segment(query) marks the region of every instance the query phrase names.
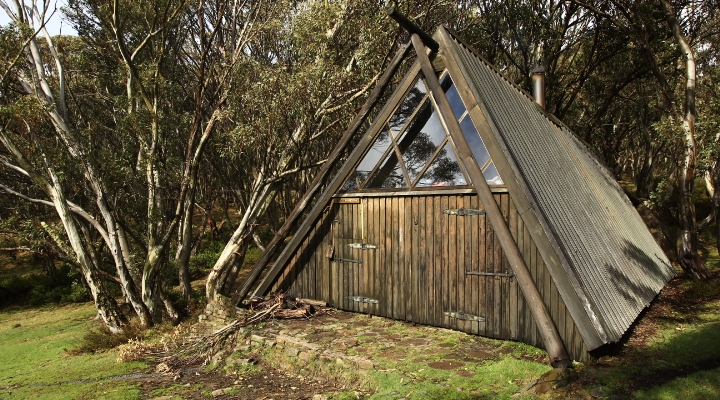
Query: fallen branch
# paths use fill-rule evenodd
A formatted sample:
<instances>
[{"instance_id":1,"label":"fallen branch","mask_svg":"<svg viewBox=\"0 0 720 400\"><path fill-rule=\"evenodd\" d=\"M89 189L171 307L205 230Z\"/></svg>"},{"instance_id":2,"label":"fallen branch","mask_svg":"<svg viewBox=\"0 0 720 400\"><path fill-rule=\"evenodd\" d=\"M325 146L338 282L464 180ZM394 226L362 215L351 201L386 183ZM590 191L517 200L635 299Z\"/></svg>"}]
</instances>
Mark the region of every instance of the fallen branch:
<instances>
[{"instance_id":1,"label":"fallen branch","mask_svg":"<svg viewBox=\"0 0 720 400\"><path fill-rule=\"evenodd\" d=\"M160 360L172 368L179 368L200 365L205 366L218 351L237 338L237 334L242 332L242 328L251 325L274 319L287 319L308 318L327 313L326 303L314 300L304 299L297 299L280 294L261 298L256 298L250 305L251 314L236 320L210 334L195 339L175 353L165 357Z\"/></svg>"}]
</instances>

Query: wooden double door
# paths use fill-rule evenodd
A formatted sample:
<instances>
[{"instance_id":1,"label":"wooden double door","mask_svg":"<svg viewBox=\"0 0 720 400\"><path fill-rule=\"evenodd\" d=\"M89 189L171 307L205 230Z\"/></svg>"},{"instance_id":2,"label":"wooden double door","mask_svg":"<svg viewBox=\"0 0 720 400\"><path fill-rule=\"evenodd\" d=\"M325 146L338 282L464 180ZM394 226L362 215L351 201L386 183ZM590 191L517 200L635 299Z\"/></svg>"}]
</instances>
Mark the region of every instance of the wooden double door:
<instances>
[{"instance_id":1,"label":"wooden double door","mask_svg":"<svg viewBox=\"0 0 720 400\"><path fill-rule=\"evenodd\" d=\"M430 325L450 328L491 337L514 338L509 316L517 305L517 288L500 246L485 216L480 212L483 208L475 194L443 195L341 198L335 199L327 215L331 220L331 231L325 242L329 270L328 301L338 308ZM496 199L510 220L511 209L507 194L497 194Z\"/></svg>"}]
</instances>

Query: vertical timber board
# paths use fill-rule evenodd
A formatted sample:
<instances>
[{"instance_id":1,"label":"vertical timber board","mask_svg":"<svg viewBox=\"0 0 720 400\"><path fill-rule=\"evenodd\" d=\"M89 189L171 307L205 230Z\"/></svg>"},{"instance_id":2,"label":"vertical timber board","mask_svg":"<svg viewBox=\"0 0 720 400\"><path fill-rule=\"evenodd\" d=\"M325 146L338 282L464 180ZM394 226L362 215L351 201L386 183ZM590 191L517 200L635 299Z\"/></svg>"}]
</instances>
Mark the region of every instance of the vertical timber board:
<instances>
[{"instance_id":1,"label":"vertical timber board","mask_svg":"<svg viewBox=\"0 0 720 400\"><path fill-rule=\"evenodd\" d=\"M494 280L492 276L484 276L483 279L485 284L486 294L485 302L486 314L486 331L485 335L491 337L495 337L493 334L496 325L494 307L495 296L494 285ZM490 273L494 273L495 269L494 260L495 239L492 224L491 225L486 217L485 232L486 230L485 245L485 272Z\"/></svg>"},{"instance_id":2,"label":"vertical timber board","mask_svg":"<svg viewBox=\"0 0 720 400\"><path fill-rule=\"evenodd\" d=\"M542 290L542 287L538 281L537 266L537 251L535 247L535 241L530 242L530 274L532 275L533 281L538 288L538 291ZM532 323L527 327L531 330L529 339L531 343L538 343L538 332L534 317L532 317L532 313L530 313L530 318L529 319ZM529 312L530 307L528 307Z\"/></svg>"},{"instance_id":3,"label":"vertical timber board","mask_svg":"<svg viewBox=\"0 0 720 400\"><path fill-rule=\"evenodd\" d=\"M447 215L446 219L448 223L448 235L447 264L446 269L447 273L446 277L448 289L448 305L446 310L456 312L460 311L458 307L458 286L457 269L458 265L457 256L458 226L460 217L456 215ZM447 209L456 209L460 208L457 202L457 196L449 196ZM450 329L459 329L459 320L455 318L450 318Z\"/></svg>"},{"instance_id":4,"label":"vertical timber board","mask_svg":"<svg viewBox=\"0 0 720 400\"><path fill-rule=\"evenodd\" d=\"M438 326L443 326L444 320L442 305L442 284L441 277L443 256L442 251L443 232L441 215L442 209L442 200L441 196L433 196L432 212L433 230L430 242L433 243L432 249L433 253L432 278L432 302L431 306L433 311L432 315L433 319L433 325Z\"/></svg>"},{"instance_id":5,"label":"vertical timber board","mask_svg":"<svg viewBox=\"0 0 720 400\"><path fill-rule=\"evenodd\" d=\"M492 325L490 319L489 321L490 314L488 306L488 289L486 276L477 276L478 286L478 306L480 314L478 314L486 318L485 324L479 327L479 334L485 336L487 335L487 327ZM489 272L488 265L488 229L487 231L488 223L486 215L480 215L480 231L478 235L478 250L479 254L478 259L479 260L478 271ZM478 196L478 203L485 209Z\"/></svg>"},{"instance_id":6,"label":"vertical timber board","mask_svg":"<svg viewBox=\"0 0 720 400\"><path fill-rule=\"evenodd\" d=\"M390 215L389 222L390 226L388 239L390 244L389 270L392 276L390 290L392 294L392 300L390 303L389 316L393 319L399 319L399 309L398 305L399 299L399 286L400 280L398 268L399 254L398 216L398 197L393 197L388 199L390 206Z\"/></svg>"},{"instance_id":7,"label":"vertical timber board","mask_svg":"<svg viewBox=\"0 0 720 400\"><path fill-rule=\"evenodd\" d=\"M398 222L395 229L397 239L395 243L397 244L395 252L396 258L396 262L394 266L398 280L394 288L397 295L394 301L394 314L398 320L406 320L405 307L405 301L404 297L406 293L404 286L405 284L405 246L406 248L405 237L406 234L404 225L405 203L406 196L394 197L396 209L393 220Z\"/></svg>"},{"instance_id":8,"label":"vertical timber board","mask_svg":"<svg viewBox=\"0 0 720 400\"><path fill-rule=\"evenodd\" d=\"M492 337L497 338L501 338L502 320L502 314L501 310L503 300L501 290L501 281L496 277L489 277L492 286L493 298L492 308L493 320ZM493 249L492 254L493 260L492 264L493 268L490 272L497 273L502 272L502 249L499 240L495 234L493 234ZM501 213L503 213L502 207L499 195L493 195L494 199L500 208Z\"/></svg>"},{"instance_id":9,"label":"vertical timber board","mask_svg":"<svg viewBox=\"0 0 720 400\"><path fill-rule=\"evenodd\" d=\"M522 301L522 305L521 307L523 311L522 317L523 315L522 327L523 331L522 336L524 338L530 338L534 329L532 319L531 312L525 301L524 297L521 297ZM524 230L524 237L525 241L524 246L524 257L530 270L531 274L534 267L532 264L531 250L532 246L532 239L529 231L525 225Z\"/></svg>"},{"instance_id":10,"label":"vertical timber board","mask_svg":"<svg viewBox=\"0 0 720 400\"><path fill-rule=\"evenodd\" d=\"M329 270L330 272L330 284L329 301L331 306L342 309L343 305L340 301L340 292L342 292L343 276L341 273L341 267L337 261L331 261ZM339 210L337 204L331 204L330 208L335 208L330 213L335 216L332 221L333 227L333 243L338 257L339 255L343 244L340 238L343 234L339 231L342 229L342 214Z\"/></svg>"},{"instance_id":11,"label":"vertical timber board","mask_svg":"<svg viewBox=\"0 0 720 400\"><path fill-rule=\"evenodd\" d=\"M353 292L353 280L354 264L344 262L340 264L343 275L343 286L344 292L341 297L341 298L346 310L354 311L357 303L348 299L349 296L357 296L357 294ZM344 216L344 227L343 231L345 240L343 246L343 253L347 256L344 258L352 259L355 250L347 246L351 243L355 242L353 235L353 208L354 204L342 205Z\"/></svg>"},{"instance_id":12,"label":"vertical timber board","mask_svg":"<svg viewBox=\"0 0 720 400\"><path fill-rule=\"evenodd\" d=\"M426 273L425 255L426 249L426 245L425 240L421 240L421 235L425 233L423 229L424 225L424 216L425 196L414 196L412 200L413 225L412 230L412 245L415 250L412 265L412 294L411 299L413 321L424 324L426 316L423 301L427 296L422 294L421 283Z\"/></svg>"},{"instance_id":13,"label":"vertical timber board","mask_svg":"<svg viewBox=\"0 0 720 400\"><path fill-rule=\"evenodd\" d=\"M378 287L379 281L378 270L380 266L379 259L380 250L378 247L371 255L367 256L369 260L366 277L367 284L366 289L368 298L378 299L377 294L379 291ZM369 243L380 244L378 231L379 223L379 199L375 198L367 198L368 210L365 217L367 221L367 238ZM369 304L368 309L369 314L377 315L379 304Z\"/></svg>"},{"instance_id":14,"label":"vertical timber board","mask_svg":"<svg viewBox=\"0 0 720 400\"><path fill-rule=\"evenodd\" d=\"M421 249L420 230L420 201L421 197L413 195L410 199L410 215L406 218L408 221L408 231L412 239L409 246L410 250L411 260L408 269L410 272L410 278L409 282L410 292L406 294L408 303L407 307L409 311L411 321L422 323L423 317L423 312L420 306L419 277L426 268L422 263L422 253L424 249Z\"/></svg>"},{"instance_id":15,"label":"vertical timber board","mask_svg":"<svg viewBox=\"0 0 720 400\"><path fill-rule=\"evenodd\" d=\"M354 242L353 237L352 204L344 204L339 206L342 210L343 217L341 221L342 227L343 238L340 256L347 259L352 259L354 250L347 245ZM349 296L358 296L352 292L353 268L353 264L344 262L337 263L339 270L343 277L342 282L342 292L339 299L345 310L354 311L355 302L348 299Z\"/></svg>"},{"instance_id":16,"label":"vertical timber board","mask_svg":"<svg viewBox=\"0 0 720 400\"><path fill-rule=\"evenodd\" d=\"M305 268L307 271L305 280L303 283L303 289L301 293L303 297L316 298L316 274L318 267L323 261L319 258L324 256L321 234L321 220L315 224L309 235L309 240L305 239L308 244L304 251L308 258L308 264Z\"/></svg>"},{"instance_id":17,"label":"vertical timber board","mask_svg":"<svg viewBox=\"0 0 720 400\"><path fill-rule=\"evenodd\" d=\"M363 264L352 264L353 282L352 296L358 296L362 295L363 289L361 281L365 266L364 261L366 253L374 251L372 250L365 251L358 249L352 249L354 259L363 261ZM359 242L364 243L363 233L365 229L363 225L364 221L362 219L363 207L362 203L353 204L353 234L354 242ZM363 311L365 303L353 302L353 309L357 312Z\"/></svg>"},{"instance_id":18,"label":"vertical timber board","mask_svg":"<svg viewBox=\"0 0 720 400\"><path fill-rule=\"evenodd\" d=\"M405 219L406 242L405 257L405 269L406 273L405 280L405 286L406 290L404 295L405 305L406 320L417 322L415 316L416 311L413 306L414 290L415 286L414 281L416 275L415 268L417 260L416 254L418 250L416 234L416 225L413 224L413 219L417 217L416 197L405 197L406 211L404 215Z\"/></svg>"},{"instance_id":19,"label":"vertical timber board","mask_svg":"<svg viewBox=\"0 0 720 400\"><path fill-rule=\"evenodd\" d=\"M542 273L539 278L542 279L542 283L538 283L538 285L542 285L544 287L543 294L543 298L547 309L556 325L557 326L557 312L556 307L553 303L553 294L551 288L553 283L549 273L546 269L538 248L538 265L539 269ZM556 327L560 331L562 327ZM552 312L555 311L555 314Z\"/></svg>"},{"instance_id":20,"label":"vertical timber board","mask_svg":"<svg viewBox=\"0 0 720 400\"><path fill-rule=\"evenodd\" d=\"M514 340L517 338L518 322L518 290L515 277L508 278L509 294L509 326L509 338ZM518 222L520 219L517 214L517 210L511 199L507 196L509 203L509 218L508 223L513 237L518 245L518 249L522 252L522 239L520 234L522 230L518 228Z\"/></svg>"},{"instance_id":21,"label":"vertical timber board","mask_svg":"<svg viewBox=\"0 0 720 400\"><path fill-rule=\"evenodd\" d=\"M473 271L480 271L481 266L480 251L480 235L482 231L482 223L484 223L484 216L480 215L475 218L468 233L468 237L470 245L469 260L467 263L468 270ZM479 302L480 290L480 276L476 275L468 275L467 277L469 284L469 294L466 298L466 302L469 302L471 308L470 312L474 315L483 316ZM478 196L475 195L470 197L470 207L474 209L481 209L479 202ZM470 333L475 334L480 334L480 322L474 322Z\"/></svg>"},{"instance_id":22,"label":"vertical timber board","mask_svg":"<svg viewBox=\"0 0 720 400\"><path fill-rule=\"evenodd\" d=\"M510 286L510 277L501 277L500 280L501 285L502 307L502 323L501 336L504 340L510 338ZM510 203L508 194L501 194L501 207L505 221L510 230L512 230L511 224L509 224L510 218ZM502 273L508 273L512 271L504 251L502 253ZM516 245L515 237L511 232L511 240L515 241L512 245Z\"/></svg>"},{"instance_id":23,"label":"vertical timber board","mask_svg":"<svg viewBox=\"0 0 720 400\"><path fill-rule=\"evenodd\" d=\"M417 294L423 317L422 324L430 324L431 320L431 312L430 308L432 292L432 287L431 283L433 259L432 250L432 220L431 215L432 201L432 197L421 197L420 201L422 213L419 220L421 236L420 240L422 251L421 259L422 265L422 275L418 275L418 289Z\"/></svg>"},{"instance_id":24,"label":"vertical timber board","mask_svg":"<svg viewBox=\"0 0 720 400\"><path fill-rule=\"evenodd\" d=\"M381 316L389 318L392 316L392 272L391 268L390 252L392 248L389 231L392 227L391 221L392 215L389 211L390 208L389 199L383 197L379 199L380 201L380 240L382 244L380 256L380 285L382 288L379 293Z\"/></svg>"},{"instance_id":25,"label":"vertical timber board","mask_svg":"<svg viewBox=\"0 0 720 400\"><path fill-rule=\"evenodd\" d=\"M440 246L441 255L439 276L440 288L440 313L450 310L449 291L450 291L448 275L449 241L450 241L448 229L449 223L447 216L443 214L440 214L440 222L439 220L441 241ZM450 209L447 196L440 196L440 210ZM452 323L451 318L443 315L443 323L441 327L450 328Z\"/></svg>"},{"instance_id":26,"label":"vertical timber board","mask_svg":"<svg viewBox=\"0 0 720 400\"><path fill-rule=\"evenodd\" d=\"M365 255L363 259L363 291L362 295L369 298L373 298L375 291L374 286L376 262L376 257L379 250L375 250L370 254ZM373 216L376 211L375 206L375 202L373 198L362 198L365 212L363 216L365 229L365 236L367 241L374 244L378 243L375 239L375 231L376 225ZM375 314L375 304L368 304L363 311L369 314Z\"/></svg>"},{"instance_id":27,"label":"vertical timber board","mask_svg":"<svg viewBox=\"0 0 720 400\"><path fill-rule=\"evenodd\" d=\"M472 315L479 315L472 303L473 280L471 275L466 275L465 271L471 270L472 266L472 232L476 226L479 216L472 216L463 221L463 227L460 233L462 238L462 262L458 272L458 278L462 285L462 293L460 300L463 311ZM469 320L464 322L464 326L463 331L469 333L473 333L478 322ZM472 202L473 196L462 196L464 207L471 209L477 209Z\"/></svg>"},{"instance_id":28,"label":"vertical timber board","mask_svg":"<svg viewBox=\"0 0 720 400\"><path fill-rule=\"evenodd\" d=\"M522 340L521 338L527 337L527 331L528 333L527 325L529 325L529 310L526 305L524 297L518 290L518 336L517 340ZM521 250L523 254L523 258L531 272L532 268L530 261L529 251L531 238L529 233L521 218L518 218L520 236L522 236L522 245ZM517 288L517 280L515 283Z\"/></svg>"},{"instance_id":29,"label":"vertical timber board","mask_svg":"<svg viewBox=\"0 0 720 400\"><path fill-rule=\"evenodd\" d=\"M318 293L319 298L330 303L331 291L331 286L332 282L331 277L331 273L332 263L329 258L325 257L323 260L322 267L316 274L320 274L319 280L320 282L320 287ZM333 216L332 212L325 211L323 214L326 221L323 226L328 227L333 226ZM326 246L325 251L327 251L327 245L334 244L332 236L333 234L330 229L326 229L324 233Z\"/></svg>"},{"instance_id":30,"label":"vertical timber board","mask_svg":"<svg viewBox=\"0 0 720 400\"><path fill-rule=\"evenodd\" d=\"M379 246L374 255L374 261L373 290L371 298L377 299L381 299L382 287L381 283L383 282L381 278L383 265L382 257L384 253L384 247L382 242L383 238L381 229L382 209L381 199L377 198L372 198L371 200L374 207L374 213L372 217L373 225L373 229L372 231L374 236L373 243L378 244ZM373 304L374 315L381 315L382 302L377 304Z\"/></svg>"}]
</instances>

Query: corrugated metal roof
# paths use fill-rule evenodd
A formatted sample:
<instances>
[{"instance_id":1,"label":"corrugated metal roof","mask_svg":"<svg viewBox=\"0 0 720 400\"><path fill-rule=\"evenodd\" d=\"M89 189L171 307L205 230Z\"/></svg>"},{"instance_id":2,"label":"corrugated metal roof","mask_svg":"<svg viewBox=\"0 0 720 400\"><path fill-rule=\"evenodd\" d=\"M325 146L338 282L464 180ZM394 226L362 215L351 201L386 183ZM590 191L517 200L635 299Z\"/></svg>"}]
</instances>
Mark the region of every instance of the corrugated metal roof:
<instances>
[{"instance_id":1,"label":"corrugated metal roof","mask_svg":"<svg viewBox=\"0 0 720 400\"><path fill-rule=\"evenodd\" d=\"M538 109L531 98L512 84L487 63L451 35L461 64L469 75L466 79L483 104L496 128L494 133L503 144L509 160L514 166L527 191L526 195L535 206L538 216L570 270L581 287L593 310L587 310L592 319L593 313L598 315L596 330L605 332L608 342L618 341L640 313L675 274L669 261L620 187L604 165L566 127L556 124Z\"/></svg>"}]
</instances>

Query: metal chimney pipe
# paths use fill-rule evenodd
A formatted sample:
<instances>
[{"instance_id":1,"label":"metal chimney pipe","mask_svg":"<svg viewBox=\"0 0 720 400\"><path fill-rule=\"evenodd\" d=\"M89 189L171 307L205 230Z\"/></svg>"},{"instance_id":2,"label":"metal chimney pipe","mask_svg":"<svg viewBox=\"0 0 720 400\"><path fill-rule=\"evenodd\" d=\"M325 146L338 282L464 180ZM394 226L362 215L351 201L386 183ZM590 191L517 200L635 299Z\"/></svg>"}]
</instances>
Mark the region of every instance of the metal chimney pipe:
<instances>
[{"instance_id":1,"label":"metal chimney pipe","mask_svg":"<svg viewBox=\"0 0 720 400\"><path fill-rule=\"evenodd\" d=\"M545 94L545 81L544 77L545 69L541 64L531 70L530 74L532 79L533 87L533 97L536 103L544 110L546 105Z\"/></svg>"}]
</instances>

